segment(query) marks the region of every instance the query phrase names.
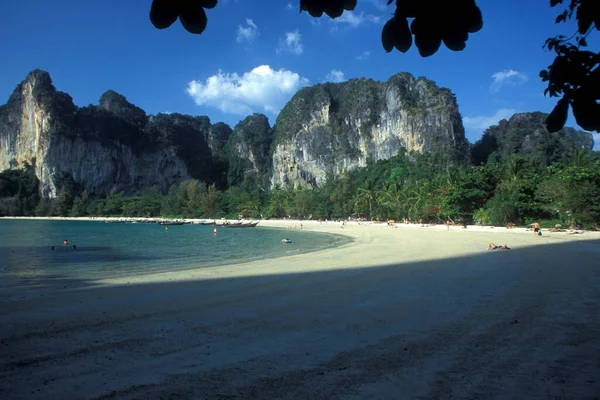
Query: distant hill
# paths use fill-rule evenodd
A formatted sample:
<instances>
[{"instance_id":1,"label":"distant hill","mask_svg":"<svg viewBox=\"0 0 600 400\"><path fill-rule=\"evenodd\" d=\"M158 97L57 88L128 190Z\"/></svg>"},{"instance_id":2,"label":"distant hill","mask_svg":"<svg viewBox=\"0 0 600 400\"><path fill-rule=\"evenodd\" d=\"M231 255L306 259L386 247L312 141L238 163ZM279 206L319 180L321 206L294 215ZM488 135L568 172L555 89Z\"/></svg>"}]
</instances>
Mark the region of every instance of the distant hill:
<instances>
[{"instance_id":1,"label":"distant hill","mask_svg":"<svg viewBox=\"0 0 600 400\"><path fill-rule=\"evenodd\" d=\"M557 132L551 133L546 129L545 121L548 115L541 112L515 113L511 118L502 120L496 125L489 127L484 133L481 139L472 146L471 155L472 162L477 165L484 163L498 161L504 157L514 155L518 155L535 160L545 165L570 159L578 149L585 149L592 150L594 146L594 141L591 133L571 128L564 128Z\"/></svg>"}]
</instances>

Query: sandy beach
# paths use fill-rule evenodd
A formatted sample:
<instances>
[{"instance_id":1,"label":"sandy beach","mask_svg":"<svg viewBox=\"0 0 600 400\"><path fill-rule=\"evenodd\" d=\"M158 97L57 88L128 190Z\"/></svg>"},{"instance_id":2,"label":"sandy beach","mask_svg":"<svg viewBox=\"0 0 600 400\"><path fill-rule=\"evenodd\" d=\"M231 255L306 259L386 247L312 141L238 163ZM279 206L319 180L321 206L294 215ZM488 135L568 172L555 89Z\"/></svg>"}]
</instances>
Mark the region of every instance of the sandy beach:
<instances>
[{"instance_id":1,"label":"sandy beach","mask_svg":"<svg viewBox=\"0 0 600 400\"><path fill-rule=\"evenodd\" d=\"M352 243L322 251L232 265L98 281L57 279L35 289L7 288L0 290L0 399L482 399L595 399L600 398L600 232L573 235L546 232L539 238L521 228L453 227L388 226L350 223L343 230L340 223L302 222L303 230L352 236ZM282 229L282 239L288 226L301 227L299 221L263 221L258 225ZM489 242L510 245L511 251L486 251Z\"/></svg>"}]
</instances>

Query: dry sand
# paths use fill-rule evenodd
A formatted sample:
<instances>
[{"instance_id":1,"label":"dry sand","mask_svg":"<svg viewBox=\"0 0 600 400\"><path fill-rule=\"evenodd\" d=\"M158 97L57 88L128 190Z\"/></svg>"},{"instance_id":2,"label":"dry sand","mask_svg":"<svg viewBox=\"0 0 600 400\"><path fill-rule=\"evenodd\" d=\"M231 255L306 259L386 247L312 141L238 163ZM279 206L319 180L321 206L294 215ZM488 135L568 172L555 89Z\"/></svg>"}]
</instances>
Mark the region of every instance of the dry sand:
<instances>
[{"instance_id":1,"label":"dry sand","mask_svg":"<svg viewBox=\"0 0 600 400\"><path fill-rule=\"evenodd\" d=\"M365 226L303 222L304 229L354 236L354 242L337 248L250 263L102 281L54 281L34 290L9 288L0 290L0 399L159 399L337 399L591 399L600 397L600 234L587 232L583 235L545 233L541 238L519 229L485 228L441 228ZM514 247L512 251L485 251L489 241ZM300 223L264 221L260 225L283 227Z\"/></svg>"}]
</instances>

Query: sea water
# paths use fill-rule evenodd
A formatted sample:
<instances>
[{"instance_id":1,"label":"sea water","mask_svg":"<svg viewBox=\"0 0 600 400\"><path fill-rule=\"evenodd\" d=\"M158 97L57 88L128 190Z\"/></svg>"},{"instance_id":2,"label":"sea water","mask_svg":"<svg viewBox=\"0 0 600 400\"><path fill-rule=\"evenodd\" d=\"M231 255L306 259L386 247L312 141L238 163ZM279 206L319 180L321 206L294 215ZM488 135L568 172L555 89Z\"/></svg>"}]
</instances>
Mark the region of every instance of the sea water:
<instances>
[{"instance_id":1,"label":"sea water","mask_svg":"<svg viewBox=\"0 0 600 400\"><path fill-rule=\"evenodd\" d=\"M100 221L16 220L0 220L0 286L39 284L41 280L58 279L98 279L120 277L157 272L216 266L313 251L347 243L349 239L342 236L292 230L255 227L251 228L217 228L217 235L213 234L214 226L194 225L170 225L167 230L159 224L131 223L107 223ZM292 239L292 243L286 244L280 241L284 238ZM68 239L69 245L63 245L64 239Z\"/></svg>"}]
</instances>

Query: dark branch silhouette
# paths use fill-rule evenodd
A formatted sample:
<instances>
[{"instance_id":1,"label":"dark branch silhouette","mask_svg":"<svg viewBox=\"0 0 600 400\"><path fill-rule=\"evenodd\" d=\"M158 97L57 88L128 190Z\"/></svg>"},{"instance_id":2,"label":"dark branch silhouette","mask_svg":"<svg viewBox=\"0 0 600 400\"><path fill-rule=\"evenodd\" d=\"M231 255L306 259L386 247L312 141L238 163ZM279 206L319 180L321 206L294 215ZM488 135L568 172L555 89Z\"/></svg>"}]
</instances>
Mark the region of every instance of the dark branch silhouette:
<instances>
[{"instance_id":1,"label":"dark branch silhouette","mask_svg":"<svg viewBox=\"0 0 600 400\"><path fill-rule=\"evenodd\" d=\"M569 107L573 109L573 114L578 124L585 130L600 132L600 54L581 49L587 47L587 38L594 29L600 30L600 2L596 0L571 0L568 8L556 17L556 23L562 23L575 17L577 21L577 31L569 38L562 35L548 39L543 47L558 54L553 63L546 69L539 72L543 82L548 82L548 86L543 93L552 97L562 97L558 102L549 116L546 124L549 131L554 132L560 130L567 121ZM551 8L561 4L564 0L550 0Z\"/></svg>"},{"instance_id":2,"label":"dark branch silhouette","mask_svg":"<svg viewBox=\"0 0 600 400\"><path fill-rule=\"evenodd\" d=\"M549 84L544 93L553 97L561 97L546 121L549 132L556 132L565 125L570 106L579 125L586 130L600 132L600 54L581 49L587 46L587 36L595 29L600 31L600 0L571 0L567 8L556 18L556 23L566 22L574 17L577 21L577 32L569 38L558 36L547 40L544 47L551 51L555 51L557 55L552 65L540 72L540 78ZM478 32L483 26L482 14L474 0L396 0L396 9L393 16L383 27L381 39L384 50L388 53L395 49L405 54L414 43L422 57L430 57L438 51L442 43L451 51L464 51L470 33ZM204 9L215 8L218 0L153 0L150 13L150 21L157 29L164 29L170 26L179 18L184 28L190 33L201 34L207 27L207 16ZM307 11L314 19L326 14L332 19L340 17L344 11L354 10L358 0L300 0L300 12ZM549 0L551 8L561 4L564 0ZM388 0L388 7L394 0Z\"/></svg>"}]
</instances>

